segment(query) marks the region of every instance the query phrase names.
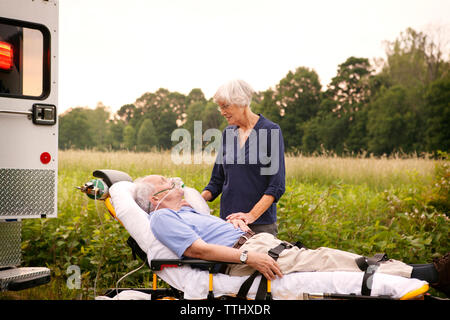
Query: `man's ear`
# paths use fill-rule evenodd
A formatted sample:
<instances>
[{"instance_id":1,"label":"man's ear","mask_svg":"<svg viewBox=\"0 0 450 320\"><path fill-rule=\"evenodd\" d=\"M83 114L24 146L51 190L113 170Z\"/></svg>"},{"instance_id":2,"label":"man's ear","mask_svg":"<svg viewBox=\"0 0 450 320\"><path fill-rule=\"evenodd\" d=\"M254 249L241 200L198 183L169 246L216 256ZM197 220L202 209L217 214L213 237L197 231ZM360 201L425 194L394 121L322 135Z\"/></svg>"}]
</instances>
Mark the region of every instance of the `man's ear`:
<instances>
[{"instance_id":1,"label":"man's ear","mask_svg":"<svg viewBox=\"0 0 450 320\"><path fill-rule=\"evenodd\" d=\"M150 198L150 202L153 203L151 204L155 206L157 204L159 200L160 199L154 196L153 196L151 197Z\"/></svg>"}]
</instances>

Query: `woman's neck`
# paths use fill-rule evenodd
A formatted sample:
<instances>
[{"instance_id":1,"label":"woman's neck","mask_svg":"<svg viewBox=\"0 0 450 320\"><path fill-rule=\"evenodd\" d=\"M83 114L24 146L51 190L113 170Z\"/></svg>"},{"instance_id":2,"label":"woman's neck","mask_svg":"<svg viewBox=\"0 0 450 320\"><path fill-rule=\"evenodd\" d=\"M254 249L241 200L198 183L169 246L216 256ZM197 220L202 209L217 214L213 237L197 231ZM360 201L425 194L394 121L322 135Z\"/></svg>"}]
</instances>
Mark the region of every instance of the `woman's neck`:
<instances>
[{"instance_id":1,"label":"woman's neck","mask_svg":"<svg viewBox=\"0 0 450 320\"><path fill-rule=\"evenodd\" d=\"M253 128L256 124L260 116L254 113L248 108L249 109L244 110L242 121L238 124L238 126L243 132L247 131Z\"/></svg>"}]
</instances>

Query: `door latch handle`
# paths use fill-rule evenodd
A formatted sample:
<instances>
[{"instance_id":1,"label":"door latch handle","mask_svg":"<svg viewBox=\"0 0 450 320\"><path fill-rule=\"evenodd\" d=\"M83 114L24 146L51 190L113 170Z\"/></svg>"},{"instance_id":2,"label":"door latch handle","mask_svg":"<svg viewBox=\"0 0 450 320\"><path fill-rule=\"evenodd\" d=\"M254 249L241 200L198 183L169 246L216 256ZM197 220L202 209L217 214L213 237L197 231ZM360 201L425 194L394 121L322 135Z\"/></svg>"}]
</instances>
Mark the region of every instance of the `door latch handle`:
<instances>
[{"instance_id":1,"label":"door latch handle","mask_svg":"<svg viewBox=\"0 0 450 320\"><path fill-rule=\"evenodd\" d=\"M56 106L52 105L42 104L34 104L32 110L32 120L34 124L43 125L52 125L56 124Z\"/></svg>"}]
</instances>

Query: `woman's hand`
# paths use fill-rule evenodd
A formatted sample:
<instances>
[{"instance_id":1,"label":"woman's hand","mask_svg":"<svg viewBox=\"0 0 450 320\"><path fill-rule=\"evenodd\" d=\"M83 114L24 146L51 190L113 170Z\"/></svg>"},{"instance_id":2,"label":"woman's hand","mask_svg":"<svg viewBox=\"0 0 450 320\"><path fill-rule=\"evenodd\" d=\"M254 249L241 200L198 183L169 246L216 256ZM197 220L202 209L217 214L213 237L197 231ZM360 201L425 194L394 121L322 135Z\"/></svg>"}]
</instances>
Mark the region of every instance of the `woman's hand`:
<instances>
[{"instance_id":1,"label":"woman's hand","mask_svg":"<svg viewBox=\"0 0 450 320\"><path fill-rule=\"evenodd\" d=\"M226 219L229 220L239 219L243 221L246 225L253 223L256 219L251 213L237 212L239 213L234 213L227 216Z\"/></svg>"},{"instance_id":2,"label":"woman's hand","mask_svg":"<svg viewBox=\"0 0 450 320\"><path fill-rule=\"evenodd\" d=\"M250 232L251 230L243 220L239 219L233 219L226 221L230 223L237 229L238 228L245 232Z\"/></svg>"},{"instance_id":3,"label":"woman's hand","mask_svg":"<svg viewBox=\"0 0 450 320\"><path fill-rule=\"evenodd\" d=\"M201 194L201 196L205 199L203 200L208 201L212 199L212 193L208 190L204 190Z\"/></svg>"}]
</instances>

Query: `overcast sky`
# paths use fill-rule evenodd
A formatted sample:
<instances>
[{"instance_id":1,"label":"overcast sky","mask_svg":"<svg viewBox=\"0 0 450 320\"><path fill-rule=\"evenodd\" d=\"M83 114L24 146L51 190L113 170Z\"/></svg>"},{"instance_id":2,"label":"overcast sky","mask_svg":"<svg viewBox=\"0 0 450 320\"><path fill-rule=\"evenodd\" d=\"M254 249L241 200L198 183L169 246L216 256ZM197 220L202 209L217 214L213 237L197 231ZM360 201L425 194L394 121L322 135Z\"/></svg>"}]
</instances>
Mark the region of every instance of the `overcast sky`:
<instances>
[{"instance_id":1,"label":"overcast sky","mask_svg":"<svg viewBox=\"0 0 450 320\"><path fill-rule=\"evenodd\" d=\"M449 31L450 0L379 0L375 1L351 0L334 1L330 0L139 0L60 0L59 23L59 105L60 113L71 107L82 106L95 107L99 101L117 111L123 104L132 103L145 92L155 92L159 87L187 94L194 88L201 88L208 99L212 96L219 85L232 78L240 78L248 82L259 92L274 86L290 71L302 66L313 68L318 74L324 89L336 72L337 66L351 56L374 58L385 57L384 40L394 41L408 26L420 31L438 25Z\"/></svg>"}]
</instances>

